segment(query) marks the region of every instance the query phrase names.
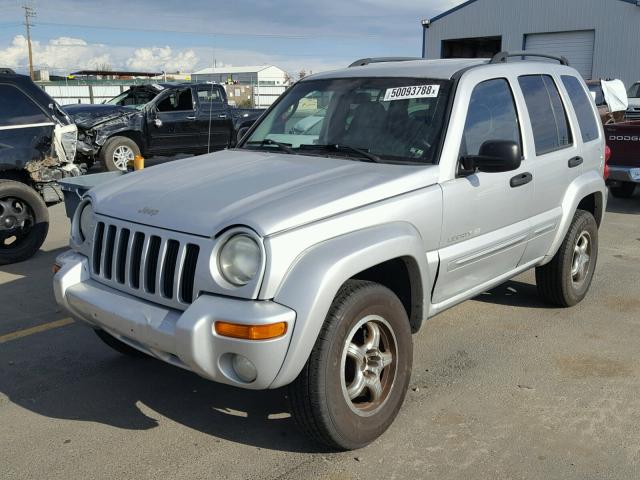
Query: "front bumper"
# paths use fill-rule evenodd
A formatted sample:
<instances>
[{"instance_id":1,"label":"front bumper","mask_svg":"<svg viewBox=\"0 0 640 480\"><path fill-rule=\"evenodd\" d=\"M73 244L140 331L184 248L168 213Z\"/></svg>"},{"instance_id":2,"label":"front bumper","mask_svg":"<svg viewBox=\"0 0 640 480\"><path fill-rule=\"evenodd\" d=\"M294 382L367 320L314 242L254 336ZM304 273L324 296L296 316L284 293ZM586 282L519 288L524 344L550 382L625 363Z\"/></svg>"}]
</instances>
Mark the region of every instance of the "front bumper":
<instances>
[{"instance_id":1,"label":"front bumper","mask_svg":"<svg viewBox=\"0 0 640 480\"><path fill-rule=\"evenodd\" d=\"M184 311L177 310L146 301L106 286L90 278L88 259L84 256L70 251L58 257L57 262L61 268L54 278L54 291L57 302L72 315L96 328L102 329L128 345L166 362L194 372L203 377L218 382L249 389L266 389L273 383L284 361L290 341L296 316L293 310L271 301L252 301L202 294ZM213 325L216 320L255 325L286 322L288 326L286 335L278 338L264 341L251 341L223 337L216 334ZM244 383L234 372L231 359L233 354L242 355L250 360L257 368L257 379L250 383Z\"/></svg>"},{"instance_id":2,"label":"front bumper","mask_svg":"<svg viewBox=\"0 0 640 480\"><path fill-rule=\"evenodd\" d=\"M615 182L623 182L640 183L640 167L631 167L615 166L609 165L609 172L608 183Z\"/></svg>"}]
</instances>

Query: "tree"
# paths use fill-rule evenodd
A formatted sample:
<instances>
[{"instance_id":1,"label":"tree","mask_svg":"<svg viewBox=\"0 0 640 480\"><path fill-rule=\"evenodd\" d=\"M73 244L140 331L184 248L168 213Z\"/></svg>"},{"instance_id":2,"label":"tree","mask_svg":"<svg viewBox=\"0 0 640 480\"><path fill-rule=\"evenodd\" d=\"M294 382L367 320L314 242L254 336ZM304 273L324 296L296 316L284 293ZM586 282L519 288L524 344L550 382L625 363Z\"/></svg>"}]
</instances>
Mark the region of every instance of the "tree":
<instances>
[{"instance_id":1,"label":"tree","mask_svg":"<svg viewBox=\"0 0 640 480\"><path fill-rule=\"evenodd\" d=\"M302 79L306 77L307 75L306 71L304 68L299 72L298 76L299 74L299 79Z\"/></svg>"}]
</instances>

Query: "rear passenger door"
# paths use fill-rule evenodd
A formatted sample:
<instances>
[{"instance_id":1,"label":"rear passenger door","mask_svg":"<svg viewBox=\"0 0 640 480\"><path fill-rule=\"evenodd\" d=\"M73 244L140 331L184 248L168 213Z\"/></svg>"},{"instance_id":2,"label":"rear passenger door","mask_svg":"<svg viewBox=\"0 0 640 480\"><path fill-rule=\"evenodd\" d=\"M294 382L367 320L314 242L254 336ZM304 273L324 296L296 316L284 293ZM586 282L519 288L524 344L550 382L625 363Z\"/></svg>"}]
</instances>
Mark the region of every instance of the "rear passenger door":
<instances>
[{"instance_id":1,"label":"rear passenger door","mask_svg":"<svg viewBox=\"0 0 640 480\"><path fill-rule=\"evenodd\" d=\"M581 155L581 151L573 133L569 115L574 115L571 109L566 107L565 102L561 96L556 77L546 74L518 76L518 81L525 103L530 121L526 123L525 133L532 140L527 142L530 150L526 156L531 159L531 167L534 180L535 194L531 219L532 235L523 258L523 263L538 259L545 255L550 247L562 215L562 203L569 184L582 173L584 159Z\"/></svg>"},{"instance_id":2,"label":"rear passenger door","mask_svg":"<svg viewBox=\"0 0 640 480\"><path fill-rule=\"evenodd\" d=\"M524 252L530 232L529 218L533 196L533 185L531 181L511 182L530 172L530 162L526 157L518 170L503 172L476 172L470 175L460 174L452 180L442 183L444 216L442 230L439 273L432 300L434 304L466 297L472 289L481 287L517 268ZM493 140L515 141L522 148L520 124L510 82L503 77L478 83L471 94L459 155L477 155L483 142Z\"/></svg>"}]
</instances>

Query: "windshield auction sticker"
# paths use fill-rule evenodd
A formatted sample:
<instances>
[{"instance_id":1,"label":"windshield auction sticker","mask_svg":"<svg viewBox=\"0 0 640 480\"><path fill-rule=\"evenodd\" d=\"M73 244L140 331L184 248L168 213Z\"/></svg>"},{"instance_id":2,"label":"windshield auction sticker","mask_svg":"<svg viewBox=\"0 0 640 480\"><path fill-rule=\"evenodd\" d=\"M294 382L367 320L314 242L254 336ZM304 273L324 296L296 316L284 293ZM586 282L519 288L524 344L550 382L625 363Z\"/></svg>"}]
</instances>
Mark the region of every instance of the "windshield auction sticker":
<instances>
[{"instance_id":1,"label":"windshield auction sticker","mask_svg":"<svg viewBox=\"0 0 640 480\"><path fill-rule=\"evenodd\" d=\"M417 86L411 86L392 88L386 90L384 101L389 101L409 99L428 98L434 98L438 96L440 85L419 85Z\"/></svg>"}]
</instances>

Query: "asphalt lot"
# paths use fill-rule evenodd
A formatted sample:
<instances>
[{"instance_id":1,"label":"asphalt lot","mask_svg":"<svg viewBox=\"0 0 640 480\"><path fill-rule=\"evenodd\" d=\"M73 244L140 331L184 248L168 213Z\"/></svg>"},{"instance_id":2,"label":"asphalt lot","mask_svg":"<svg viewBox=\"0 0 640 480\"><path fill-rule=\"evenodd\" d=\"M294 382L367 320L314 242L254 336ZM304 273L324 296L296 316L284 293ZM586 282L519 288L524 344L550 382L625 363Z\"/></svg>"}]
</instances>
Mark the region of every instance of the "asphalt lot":
<instances>
[{"instance_id":1,"label":"asphalt lot","mask_svg":"<svg viewBox=\"0 0 640 480\"><path fill-rule=\"evenodd\" d=\"M208 382L192 374L156 361L128 359L109 349L87 328L70 320L55 304L51 287L51 264L67 243L68 225L62 205L51 209L52 230L41 252L30 261L0 268L0 479L73 479L104 478L123 479L190 478L321 479L398 478L477 479L640 479L640 228L640 196L624 201L610 198L609 211L601 231L599 264L589 297L577 307L569 310L550 308L537 299L532 272L431 319L416 337L412 388L397 421L383 437L362 451L343 453L327 452L298 433L288 413L284 391L249 392Z\"/></svg>"}]
</instances>

